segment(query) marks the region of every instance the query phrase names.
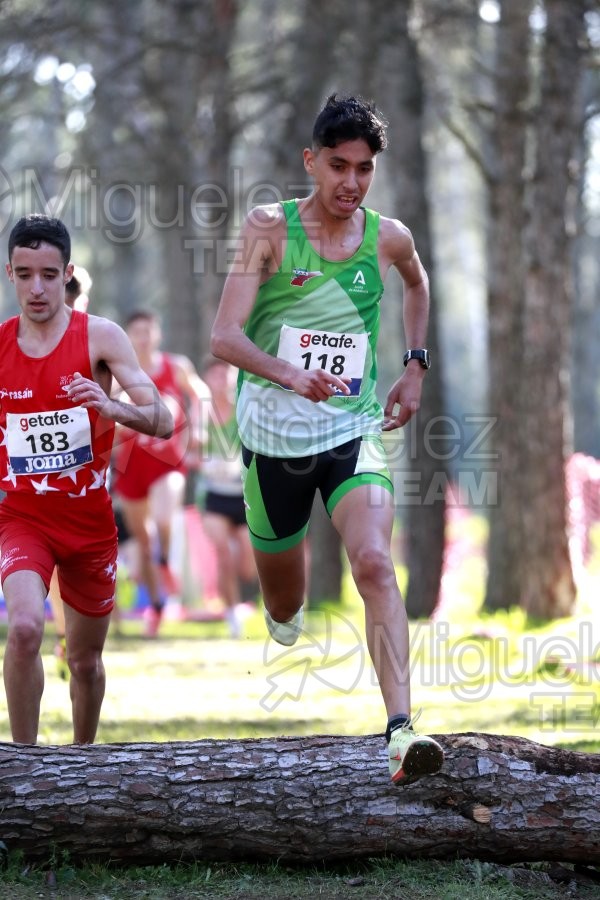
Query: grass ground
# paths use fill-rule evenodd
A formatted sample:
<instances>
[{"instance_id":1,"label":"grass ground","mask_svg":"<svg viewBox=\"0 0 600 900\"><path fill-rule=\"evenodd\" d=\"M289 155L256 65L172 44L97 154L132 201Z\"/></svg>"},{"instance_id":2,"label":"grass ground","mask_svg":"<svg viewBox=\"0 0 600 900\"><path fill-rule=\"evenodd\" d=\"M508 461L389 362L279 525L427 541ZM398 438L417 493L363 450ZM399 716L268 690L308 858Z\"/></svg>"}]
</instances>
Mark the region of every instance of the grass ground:
<instances>
[{"instance_id":1,"label":"grass ground","mask_svg":"<svg viewBox=\"0 0 600 900\"><path fill-rule=\"evenodd\" d=\"M229 640L225 623L166 622L158 641L144 640L140 620L126 620L110 634L106 648L107 690L98 737L99 742L192 740L200 738L254 737L318 733L363 734L383 731L385 723L381 701L364 643L361 603L351 584L346 582L342 604L312 611L306 616L309 635L290 650L267 643L260 611L249 614L241 641ZM481 731L520 735L542 743L600 753L600 664L600 624L594 609L597 573L591 572L582 587L576 616L544 625L526 622L520 610L493 616L481 615L482 561L475 555L448 576L443 606L434 621L411 623L413 705L423 710L418 728L429 733ZM48 895L63 900L92 897L102 900L223 897L304 898L312 897L403 898L426 899L600 897L600 886L591 879L595 872L576 872L569 866L554 880L545 865L508 867L468 860L454 862L375 860L336 870L291 870L276 865L161 867L118 872L105 867L75 870L66 859L54 861L48 870L28 869L13 855L0 879L0 896L18 900ZM46 677L39 742L57 745L71 741L70 709L67 684L58 677L53 652L53 630L49 624L42 650ZM11 740L3 693L0 697L0 741Z\"/></svg>"},{"instance_id":2,"label":"grass ground","mask_svg":"<svg viewBox=\"0 0 600 900\"><path fill-rule=\"evenodd\" d=\"M31 900L48 897L58 900L184 900L247 900L313 900L318 897L330 900L454 900L557 900L570 896L588 900L600 897L600 887L589 874L547 865L509 867L469 860L447 862L427 861L405 861L378 859L340 869L293 870L276 864L178 867L155 867L115 872L102 867L77 871L66 865L51 872L29 871L13 865L0 881L6 900Z\"/></svg>"}]
</instances>

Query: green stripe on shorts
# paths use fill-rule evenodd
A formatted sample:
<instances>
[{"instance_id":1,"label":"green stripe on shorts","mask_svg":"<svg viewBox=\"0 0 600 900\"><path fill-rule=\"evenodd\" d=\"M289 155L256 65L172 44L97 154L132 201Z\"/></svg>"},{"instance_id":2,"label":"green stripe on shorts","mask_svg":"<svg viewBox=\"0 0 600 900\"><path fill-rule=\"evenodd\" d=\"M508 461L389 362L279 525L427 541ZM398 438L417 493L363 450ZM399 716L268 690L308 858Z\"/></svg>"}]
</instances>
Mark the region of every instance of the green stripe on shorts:
<instances>
[{"instance_id":1,"label":"green stripe on shorts","mask_svg":"<svg viewBox=\"0 0 600 900\"><path fill-rule=\"evenodd\" d=\"M331 516L335 507L340 500L353 489L364 484L371 484L380 485L393 495L394 491L393 484L389 477L379 473L373 472L368 472L357 474L347 479L334 490L327 502L326 507L328 515Z\"/></svg>"},{"instance_id":2,"label":"green stripe on shorts","mask_svg":"<svg viewBox=\"0 0 600 900\"><path fill-rule=\"evenodd\" d=\"M261 492L256 465L256 456L252 457L249 469L242 465L242 476L246 517L252 539L256 532L260 533L262 539L268 540L277 538L267 514Z\"/></svg>"},{"instance_id":3,"label":"green stripe on shorts","mask_svg":"<svg viewBox=\"0 0 600 900\"><path fill-rule=\"evenodd\" d=\"M306 535L308 528L308 524L294 534L283 538L265 539L257 536L251 530L249 533L251 544L257 549L266 553L276 553L290 549L300 543Z\"/></svg>"}]
</instances>

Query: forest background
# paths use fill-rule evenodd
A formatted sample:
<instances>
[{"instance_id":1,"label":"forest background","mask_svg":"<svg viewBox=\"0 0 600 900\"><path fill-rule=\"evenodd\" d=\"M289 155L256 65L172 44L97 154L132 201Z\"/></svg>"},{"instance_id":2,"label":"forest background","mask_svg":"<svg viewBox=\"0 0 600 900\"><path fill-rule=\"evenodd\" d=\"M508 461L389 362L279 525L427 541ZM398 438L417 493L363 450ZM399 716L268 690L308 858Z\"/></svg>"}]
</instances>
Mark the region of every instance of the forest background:
<instances>
[{"instance_id":1,"label":"forest background","mask_svg":"<svg viewBox=\"0 0 600 900\"><path fill-rule=\"evenodd\" d=\"M254 204L307 194L308 185L301 161L315 115L330 92L361 94L374 100L389 120L389 147L378 161L377 177L367 203L409 225L432 282L432 316L428 343L434 360L418 417L389 443L408 575L406 600L410 616L430 616L438 602L448 547L449 510L475 510L487 523L485 608L495 610L519 606L530 616L551 620L574 612L577 595L577 562L586 559L596 511L600 518L595 458L600 456L600 304L600 12L591 0L361 0L350 8L342 0L289 2L273 0L51 0L42 7L30 0L0 2L0 227L3 239L19 214L35 211L61 216L72 230L75 262L88 268L93 279L92 311L122 321L133 308L150 307L162 315L166 348L201 362L242 217ZM390 277L382 305L380 372L381 397L400 372L404 345L400 280ZM338 596L344 566L333 529L317 514L314 525L312 591L318 598ZM17 311L7 280L0 284L1 318ZM574 528L580 532L574 561Z\"/></svg>"}]
</instances>

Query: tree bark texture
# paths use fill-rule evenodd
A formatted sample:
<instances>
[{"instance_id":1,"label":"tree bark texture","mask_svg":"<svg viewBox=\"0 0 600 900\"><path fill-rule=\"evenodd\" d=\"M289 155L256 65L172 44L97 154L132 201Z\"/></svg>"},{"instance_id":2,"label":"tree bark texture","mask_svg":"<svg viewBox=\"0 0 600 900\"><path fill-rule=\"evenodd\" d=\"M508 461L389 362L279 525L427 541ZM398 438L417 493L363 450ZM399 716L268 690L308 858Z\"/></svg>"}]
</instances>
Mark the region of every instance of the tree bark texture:
<instances>
[{"instance_id":1,"label":"tree bark texture","mask_svg":"<svg viewBox=\"0 0 600 900\"><path fill-rule=\"evenodd\" d=\"M319 0L306 0L305 4L298 4L299 15L291 43L290 77L284 86L276 84L271 106L275 107L283 101L285 111L276 140L271 142L272 166L269 182L282 198L307 196L312 184L304 169L302 153L304 147L310 146L313 123L329 92L326 87L336 66L336 49L331 40L332 33L339 36L347 22L347 8L338 0L324 4ZM318 498L313 506L309 535L310 553L308 560L308 594L310 603L334 602L339 601L342 589L342 545L341 540ZM275 37L275 46L279 49L279 39ZM305 73L313 73L309 79Z\"/></svg>"},{"instance_id":2,"label":"tree bark texture","mask_svg":"<svg viewBox=\"0 0 600 900\"><path fill-rule=\"evenodd\" d=\"M407 497L398 489L395 502L402 512L409 577L405 599L408 615L412 617L429 617L439 601L444 551L447 471L445 451L440 428L436 429L435 452L431 452L432 442L428 442L427 435L433 421L442 417L444 406L442 391L443 366L438 333L438 305L430 223L431 216L427 193L427 169L424 145L425 123L425 103L422 67L415 40L409 28L410 5L407 1L390 5L384 0L378 0L363 8L368 20L361 30L359 43L368 57L363 61L363 83L373 85L373 93L389 120L387 155L394 173L391 183L392 209L383 211L402 220L411 231L418 254L429 276L431 299L429 325L426 343L432 358L432 367L425 377L420 410L403 431L406 453L407 485L418 485L418 492ZM400 338L397 345L395 369L385 391L404 371L401 359L408 344ZM401 311L399 307L398 324L402 328Z\"/></svg>"},{"instance_id":3,"label":"tree bark texture","mask_svg":"<svg viewBox=\"0 0 600 900\"><path fill-rule=\"evenodd\" d=\"M568 546L565 458L571 447L566 385L568 378L572 300L570 244L565 222L570 193L577 189L570 170L577 148L578 93L581 81L585 4L582 0L565 5L558 0L546 2L547 23L544 44L540 104L536 123L537 161L531 188L530 227L527 232L529 256L525 324L524 386L522 401L521 438L524 450L522 471L523 537L529 563L522 570L521 605L530 615L550 619L570 615L574 608L576 592Z\"/></svg>"},{"instance_id":4,"label":"tree bark texture","mask_svg":"<svg viewBox=\"0 0 600 900\"><path fill-rule=\"evenodd\" d=\"M412 858L472 857L500 861L556 860L594 864L600 863L600 811L598 805L599 755L549 748L521 738L469 733L439 737L447 753L442 772L400 789L390 783L383 736L325 736L79 746L40 746L0 744L0 802L2 810L0 837L11 851L21 850L28 861L45 861L53 854L67 852L71 862L96 861L133 865L181 861L275 860L286 863L311 864L385 855Z\"/></svg>"},{"instance_id":5,"label":"tree bark texture","mask_svg":"<svg viewBox=\"0 0 600 900\"><path fill-rule=\"evenodd\" d=\"M488 257L489 369L489 413L494 424L490 433L491 464L496 468L499 485L499 502L489 508L488 572L485 605L490 610L507 609L520 603L523 568L527 563L522 524L523 502L520 475L523 468L523 450L520 441L520 407L523 388L525 269L522 246L526 215L523 198L526 190L525 167L527 143L527 100L530 88L530 26L531 0L520 4L503 3L501 20L498 24L495 66L495 112L490 143L495 151L488 176L489 196Z\"/></svg>"}]
</instances>

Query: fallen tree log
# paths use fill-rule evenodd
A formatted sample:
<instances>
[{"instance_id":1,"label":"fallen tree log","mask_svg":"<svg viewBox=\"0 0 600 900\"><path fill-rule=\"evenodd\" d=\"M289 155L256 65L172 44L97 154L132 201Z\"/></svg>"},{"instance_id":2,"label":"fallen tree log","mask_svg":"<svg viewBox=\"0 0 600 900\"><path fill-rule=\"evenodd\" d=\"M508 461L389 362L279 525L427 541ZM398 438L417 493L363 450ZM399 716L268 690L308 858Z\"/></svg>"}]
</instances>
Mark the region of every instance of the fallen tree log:
<instances>
[{"instance_id":1,"label":"fallen tree log","mask_svg":"<svg viewBox=\"0 0 600 900\"><path fill-rule=\"evenodd\" d=\"M600 864L600 756L550 748L521 738L468 733L437 737L447 753L442 772L403 788L394 787L388 778L385 742L380 734L361 737L323 736L243 740L200 740L194 742L51 746L0 744L0 838L10 851L19 849L29 861L42 861L67 850L71 862L99 861L138 865L178 861L276 860L293 864L328 862L386 855L410 858L472 857L501 862L553 860Z\"/></svg>"}]
</instances>

